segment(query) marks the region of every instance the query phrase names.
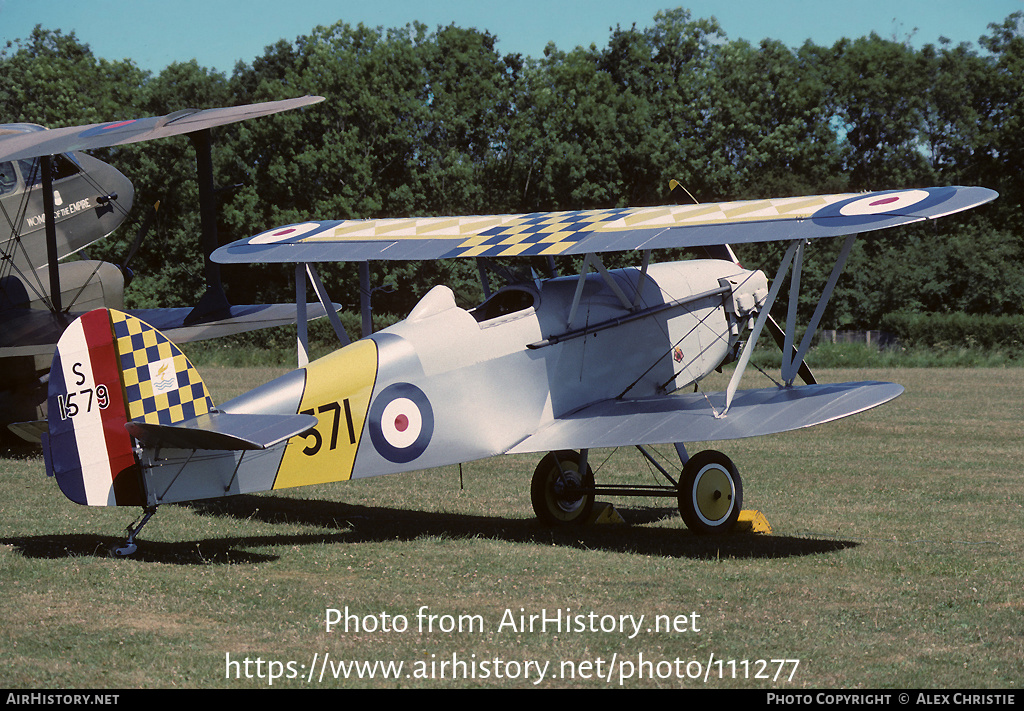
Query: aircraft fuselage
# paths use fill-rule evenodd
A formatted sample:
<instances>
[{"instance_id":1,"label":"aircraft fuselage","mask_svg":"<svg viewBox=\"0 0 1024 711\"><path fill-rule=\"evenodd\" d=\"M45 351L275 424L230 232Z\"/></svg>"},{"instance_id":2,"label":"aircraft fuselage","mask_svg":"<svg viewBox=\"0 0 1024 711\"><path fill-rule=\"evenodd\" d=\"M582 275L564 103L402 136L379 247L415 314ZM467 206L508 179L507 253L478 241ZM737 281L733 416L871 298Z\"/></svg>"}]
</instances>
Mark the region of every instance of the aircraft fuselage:
<instances>
[{"instance_id":1,"label":"aircraft fuselage","mask_svg":"<svg viewBox=\"0 0 1024 711\"><path fill-rule=\"evenodd\" d=\"M130 181L115 168L86 154L77 153L55 157L54 204L58 259L78 251L109 234L124 221L133 203L134 189ZM0 250L9 258L16 273L26 275L47 265L44 210L38 161L22 160L13 162L0 163L0 198L4 211L15 222L10 227L10 234L0 239Z\"/></svg>"},{"instance_id":2,"label":"aircraft fuselage","mask_svg":"<svg viewBox=\"0 0 1024 711\"><path fill-rule=\"evenodd\" d=\"M619 293L597 273L586 276L577 302L578 277L551 278L536 285L508 287L474 310L458 308L448 287L434 287L406 319L217 407L220 412L247 414L314 414L319 420L315 430L268 450L252 453L226 452L191 458L187 478L175 476L188 451L144 452L144 474L153 504L366 477L429 468L502 454L558 417L595 402L617 397L634 398L664 394L700 381L732 354L741 330L768 290L765 276L719 259L651 264L645 276L638 267L608 272Z\"/></svg>"}]
</instances>

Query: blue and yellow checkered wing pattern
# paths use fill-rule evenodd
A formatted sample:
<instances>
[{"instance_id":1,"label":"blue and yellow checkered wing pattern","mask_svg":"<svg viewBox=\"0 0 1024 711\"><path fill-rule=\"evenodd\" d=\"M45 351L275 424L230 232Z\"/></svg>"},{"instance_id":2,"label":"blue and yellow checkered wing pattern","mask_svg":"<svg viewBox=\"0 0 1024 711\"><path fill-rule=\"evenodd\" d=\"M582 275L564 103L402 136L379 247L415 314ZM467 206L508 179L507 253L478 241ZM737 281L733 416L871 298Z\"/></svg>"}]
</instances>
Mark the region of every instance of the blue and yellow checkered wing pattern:
<instances>
[{"instance_id":1,"label":"blue and yellow checkered wing pattern","mask_svg":"<svg viewBox=\"0 0 1024 711\"><path fill-rule=\"evenodd\" d=\"M174 424L213 410L213 401L201 377L183 353L159 331L135 317L119 311L110 310L116 348L119 356L129 419L142 421L151 424Z\"/></svg>"},{"instance_id":2,"label":"blue and yellow checkered wing pattern","mask_svg":"<svg viewBox=\"0 0 1024 711\"><path fill-rule=\"evenodd\" d=\"M443 257L471 257L547 256L561 254L580 241L582 237L620 218L624 210L611 209L550 213L537 213L513 218L503 224L483 230L477 235L469 237Z\"/></svg>"}]
</instances>

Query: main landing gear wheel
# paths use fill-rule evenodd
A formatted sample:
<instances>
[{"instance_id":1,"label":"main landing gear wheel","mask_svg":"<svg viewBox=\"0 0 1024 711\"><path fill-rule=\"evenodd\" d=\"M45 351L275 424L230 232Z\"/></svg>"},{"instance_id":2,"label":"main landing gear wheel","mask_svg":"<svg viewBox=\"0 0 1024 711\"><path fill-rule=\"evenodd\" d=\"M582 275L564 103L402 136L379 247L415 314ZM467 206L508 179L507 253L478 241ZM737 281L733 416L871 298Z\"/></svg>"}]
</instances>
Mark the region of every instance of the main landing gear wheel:
<instances>
[{"instance_id":1,"label":"main landing gear wheel","mask_svg":"<svg viewBox=\"0 0 1024 711\"><path fill-rule=\"evenodd\" d=\"M730 532L736 525L742 506L742 484L738 471L732 461L719 451L707 450L698 453L688 460L684 467L678 486L678 504L681 515L688 528L696 534L721 534Z\"/></svg>"},{"instance_id":2,"label":"main landing gear wheel","mask_svg":"<svg viewBox=\"0 0 1024 711\"><path fill-rule=\"evenodd\" d=\"M534 510L538 518L546 525L578 524L586 521L593 508L594 502L593 486L595 478L588 464L584 473L580 471L580 454L574 451L559 451L547 454L536 467L531 486L531 498Z\"/></svg>"}]
</instances>

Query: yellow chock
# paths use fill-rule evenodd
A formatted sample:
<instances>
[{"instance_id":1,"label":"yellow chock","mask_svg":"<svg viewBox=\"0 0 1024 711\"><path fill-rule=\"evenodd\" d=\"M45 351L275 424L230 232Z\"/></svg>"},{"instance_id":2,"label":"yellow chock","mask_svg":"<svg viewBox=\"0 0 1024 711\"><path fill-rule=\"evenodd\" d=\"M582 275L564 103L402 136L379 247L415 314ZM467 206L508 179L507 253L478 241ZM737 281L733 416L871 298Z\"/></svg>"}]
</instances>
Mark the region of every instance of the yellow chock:
<instances>
[{"instance_id":1,"label":"yellow chock","mask_svg":"<svg viewBox=\"0 0 1024 711\"><path fill-rule=\"evenodd\" d=\"M767 519L760 511L754 510L742 510L739 517L735 528L736 532L748 532L758 534L770 535L772 531L771 527Z\"/></svg>"},{"instance_id":2,"label":"yellow chock","mask_svg":"<svg viewBox=\"0 0 1024 711\"><path fill-rule=\"evenodd\" d=\"M591 515L592 523L597 524L621 524L626 523L611 503L596 502Z\"/></svg>"}]
</instances>

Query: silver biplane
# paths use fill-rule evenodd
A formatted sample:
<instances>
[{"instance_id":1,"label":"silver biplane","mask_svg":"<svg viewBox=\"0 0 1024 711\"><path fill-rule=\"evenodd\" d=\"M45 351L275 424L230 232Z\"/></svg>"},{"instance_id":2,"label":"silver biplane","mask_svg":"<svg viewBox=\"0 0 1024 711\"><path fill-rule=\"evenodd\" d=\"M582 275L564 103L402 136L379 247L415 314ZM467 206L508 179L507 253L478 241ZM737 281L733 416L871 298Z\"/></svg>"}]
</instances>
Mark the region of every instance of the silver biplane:
<instances>
[{"instance_id":1,"label":"silver biplane","mask_svg":"<svg viewBox=\"0 0 1024 711\"><path fill-rule=\"evenodd\" d=\"M134 203L134 186L119 170L82 151L181 135L188 136L196 151L207 290L197 306L136 310L130 311L180 343L295 322L295 305L233 305L226 301L217 264L208 259L217 244L210 140L211 128L320 102L322 97L304 97L297 99L207 110L185 110L161 117L52 129L33 124L0 124L0 205L10 236L0 239L0 408L4 424L26 439L36 440L45 423L46 379L54 349L66 326L78 316L101 306L124 310L124 290L131 275L127 263L156 216L156 205L149 211L122 265L81 258L89 245L110 235L126 218ZM307 317L323 316L327 307L311 304Z\"/></svg>"},{"instance_id":2,"label":"silver biplane","mask_svg":"<svg viewBox=\"0 0 1024 711\"><path fill-rule=\"evenodd\" d=\"M217 249L212 258L219 263L283 262L314 277L316 262L582 255L579 274L508 284L471 309L459 308L450 288L440 284L427 293L403 321L344 346L319 361L301 361L297 369L216 407L199 374L168 338L134 316L110 309L87 313L63 334L54 357L49 388L49 431L44 443L47 467L67 497L83 505L143 507L118 555L133 553L137 534L161 504L411 471L507 454L543 453L530 486L533 508L543 522L554 525L587 522L598 494L676 497L683 520L694 532L712 534L733 530L742 506L742 479L730 459L718 451L687 452L686 443L759 436L813 426L867 410L899 396L903 387L886 382L797 383L806 352L857 234L947 215L985 204L997 195L981 187L934 188L697 205L471 217L306 222L277 228ZM660 444L675 444L683 472L662 486L610 487L596 483L587 456L595 448ZM788 273L790 285L780 387L740 391L739 382ZM800 344L793 339L804 248L811 240L842 236L843 247ZM655 250L723 246L777 240L789 242L774 281L727 258L655 262ZM694 391L705 375L734 360L735 371L723 392ZM639 251L637 266L607 270L602 253ZM305 279L297 279L297 303L304 304Z\"/></svg>"}]
</instances>

